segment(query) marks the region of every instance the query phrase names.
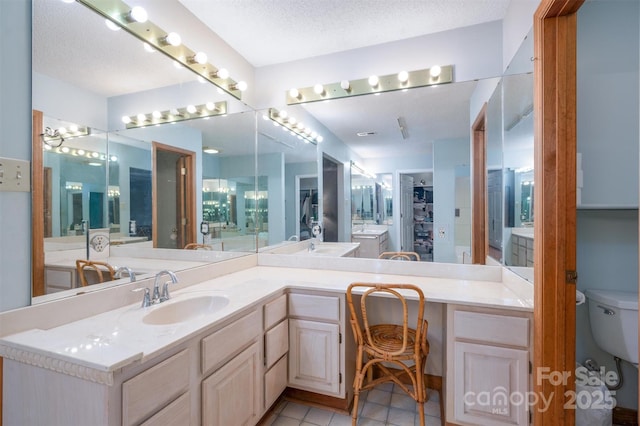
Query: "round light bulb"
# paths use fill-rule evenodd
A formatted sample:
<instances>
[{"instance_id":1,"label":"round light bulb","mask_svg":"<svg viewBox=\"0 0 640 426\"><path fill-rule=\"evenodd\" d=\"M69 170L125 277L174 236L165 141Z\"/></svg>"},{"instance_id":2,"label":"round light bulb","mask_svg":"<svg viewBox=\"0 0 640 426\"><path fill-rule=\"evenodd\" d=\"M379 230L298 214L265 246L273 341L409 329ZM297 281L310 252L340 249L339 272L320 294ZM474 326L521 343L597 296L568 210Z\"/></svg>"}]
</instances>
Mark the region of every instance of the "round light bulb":
<instances>
[{"instance_id":1,"label":"round light bulb","mask_svg":"<svg viewBox=\"0 0 640 426\"><path fill-rule=\"evenodd\" d=\"M292 125L296 125L294 124L298 121L294 118L296 117L290 117L289 119L289 123Z\"/></svg>"},{"instance_id":2,"label":"round light bulb","mask_svg":"<svg viewBox=\"0 0 640 426\"><path fill-rule=\"evenodd\" d=\"M140 122L144 122L146 119L146 115L144 114L138 114L137 116L137 120Z\"/></svg>"},{"instance_id":3,"label":"round light bulb","mask_svg":"<svg viewBox=\"0 0 640 426\"><path fill-rule=\"evenodd\" d=\"M148 19L148 15L146 11L143 7L138 6L134 6L129 13L129 15L133 21L140 23L145 23Z\"/></svg>"},{"instance_id":4,"label":"round light bulb","mask_svg":"<svg viewBox=\"0 0 640 426\"><path fill-rule=\"evenodd\" d=\"M300 95L298 89L294 88L293 88L289 90L289 96L293 98L299 98Z\"/></svg>"},{"instance_id":5,"label":"round light bulb","mask_svg":"<svg viewBox=\"0 0 640 426\"><path fill-rule=\"evenodd\" d=\"M322 143L324 139L323 138L320 134L316 139L320 144L321 141Z\"/></svg>"},{"instance_id":6,"label":"round light bulb","mask_svg":"<svg viewBox=\"0 0 640 426\"><path fill-rule=\"evenodd\" d=\"M169 32L165 38L166 43L167 43L175 47L179 46L181 43L181 39L180 35L174 32Z\"/></svg>"},{"instance_id":7,"label":"round light bulb","mask_svg":"<svg viewBox=\"0 0 640 426\"><path fill-rule=\"evenodd\" d=\"M73 133L77 133L78 131L78 126L76 125L70 125L69 130Z\"/></svg>"},{"instance_id":8,"label":"round light bulb","mask_svg":"<svg viewBox=\"0 0 640 426\"><path fill-rule=\"evenodd\" d=\"M69 148L65 146L64 145L61 149L61 150L63 153L67 153L69 152Z\"/></svg>"},{"instance_id":9,"label":"round light bulb","mask_svg":"<svg viewBox=\"0 0 640 426\"><path fill-rule=\"evenodd\" d=\"M246 82L245 81L241 81L236 84L237 89L242 92L246 90L247 88L248 87Z\"/></svg>"},{"instance_id":10,"label":"round light bulb","mask_svg":"<svg viewBox=\"0 0 640 426\"><path fill-rule=\"evenodd\" d=\"M206 64L208 58L206 53L202 52L197 52L194 56L194 60L199 64Z\"/></svg>"},{"instance_id":11,"label":"round light bulb","mask_svg":"<svg viewBox=\"0 0 640 426\"><path fill-rule=\"evenodd\" d=\"M117 156L113 155L110 157L110 160L114 162L118 160Z\"/></svg>"},{"instance_id":12,"label":"round light bulb","mask_svg":"<svg viewBox=\"0 0 640 426\"><path fill-rule=\"evenodd\" d=\"M405 83L408 81L409 77L409 75L407 71L402 71L398 73L398 79L401 83Z\"/></svg>"},{"instance_id":13,"label":"round light bulb","mask_svg":"<svg viewBox=\"0 0 640 426\"><path fill-rule=\"evenodd\" d=\"M440 76L441 72L441 67L437 65L430 68L430 73L431 77L435 78Z\"/></svg>"},{"instance_id":14,"label":"round light bulb","mask_svg":"<svg viewBox=\"0 0 640 426\"><path fill-rule=\"evenodd\" d=\"M91 157L96 158L100 157L99 156L99 153L95 152L94 151L91 155Z\"/></svg>"},{"instance_id":15,"label":"round light bulb","mask_svg":"<svg viewBox=\"0 0 640 426\"><path fill-rule=\"evenodd\" d=\"M373 75L368 78L368 82L370 86L375 87L378 85L379 81L379 79L377 75Z\"/></svg>"},{"instance_id":16,"label":"round light bulb","mask_svg":"<svg viewBox=\"0 0 640 426\"><path fill-rule=\"evenodd\" d=\"M347 80L342 80L340 84L341 88L346 91L349 91L351 87L350 86L350 82Z\"/></svg>"},{"instance_id":17,"label":"round light bulb","mask_svg":"<svg viewBox=\"0 0 640 426\"><path fill-rule=\"evenodd\" d=\"M195 106L193 105L188 105L187 108L186 107L188 113L193 114L197 112L197 110Z\"/></svg>"},{"instance_id":18,"label":"round light bulb","mask_svg":"<svg viewBox=\"0 0 640 426\"><path fill-rule=\"evenodd\" d=\"M215 103L211 102L207 102L205 106L206 106L207 110L212 111L216 110Z\"/></svg>"},{"instance_id":19,"label":"round light bulb","mask_svg":"<svg viewBox=\"0 0 640 426\"><path fill-rule=\"evenodd\" d=\"M61 127L58 129L58 133L61 135L65 135L67 133L67 129L65 127Z\"/></svg>"},{"instance_id":20,"label":"round light bulb","mask_svg":"<svg viewBox=\"0 0 640 426\"><path fill-rule=\"evenodd\" d=\"M287 111L283 110L279 112L278 115L280 117L283 119L286 119L288 115Z\"/></svg>"},{"instance_id":21,"label":"round light bulb","mask_svg":"<svg viewBox=\"0 0 640 426\"><path fill-rule=\"evenodd\" d=\"M81 149L78 149L77 152L77 154L83 156L81 155L85 155L85 151Z\"/></svg>"},{"instance_id":22,"label":"round light bulb","mask_svg":"<svg viewBox=\"0 0 640 426\"><path fill-rule=\"evenodd\" d=\"M162 116L161 112L156 110L157 111L153 111L152 114L153 118L160 119Z\"/></svg>"},{"instance_id":23,"label":"round light bulb","mask_svg":"<svg viewBox=\"0 0 640 426\"><path fill-rule=\"evenodd\" d=\"M318 84L314 85L314 92L319 95L323 94L324 92L324 88L322 84Z\"/></svg>"},{"instance_id":24,"label":"round light bulb","mask_svg":"<svg viewBox=\"0 0 640 426\"><path fill-rule=\"evenodd\" d=\"M229 78L229 72L228 70L224 68L220 68L216 73L216 76L221 79L225 79Z\"/></svg>"}]
</instances>

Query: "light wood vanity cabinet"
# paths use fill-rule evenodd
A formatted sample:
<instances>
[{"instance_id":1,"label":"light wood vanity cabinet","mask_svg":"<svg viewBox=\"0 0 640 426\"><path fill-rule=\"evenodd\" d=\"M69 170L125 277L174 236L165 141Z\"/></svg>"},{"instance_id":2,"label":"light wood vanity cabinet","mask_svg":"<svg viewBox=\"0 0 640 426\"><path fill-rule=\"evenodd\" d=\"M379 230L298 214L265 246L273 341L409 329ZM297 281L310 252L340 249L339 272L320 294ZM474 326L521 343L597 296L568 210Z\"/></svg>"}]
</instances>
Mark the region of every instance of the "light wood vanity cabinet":
<instances>
[{"instance_id":1,"label":"light wood vanity cabinet","mask_svg":"<svg viewBox=\"0 0 640 426\"><path fill-rule=\"evenodd\" d=\"M311 293L303 293L291 292L289 296L289 341L290 345L289 362L289 386L295 388L337 397L345 398L345 388L343 380L345 376L344 365L344 345L342 340L343 330L344 297L333 294Z\"/></svg>"},{"instance_id":2,"label":"light wood vanity cabinet","mask_svg":"<svg viewBox=\"0 0 640 426\"><path fill-rule=\"evenodd\" d=\"M269 408L286 388L288 381L288 376L287 372L288 364L289 338L289 324L287 318L287 295L284 294L273 301L265 304L264 309L264 326L265 330L264 339L264 362L265 366L264 385L264 402L265 410Z\"/></svg>"},{"instance_id":3,"label":"light wood vanity cabinet","mask_svg":"<svg viewBox=\"0 0 640 426\"><path fill-rule=\"evenodd\" d=\"M446 417L448 423L463 425L489 424L496 425L529 425L529 419L526 400L530 389L530 349L532 342L532 315L526 312L475 308L452 305L447 306L447 372Z\"/></svg>"},{"instance_id":4,"label":"light wood vanity cabinet","mask_svg":"<svg viewBox=\"0 0 640 426\"><path fill-rule=\"evenodd\" d=\"M388 231L385 231L379 234L352 234L352 237L351 241L355 243L360 243L357 257L364 258L372 258L377 259L381 253L388 251Z\"/></svg>"},{"instance_id":5,"label":"light wood vanity cabinet","mask_svg":"<svg viewBox=\"0 0 640 426\"><path fill-rule=\"evenodd\" d=\"M160 419L171 419L181 424L188 424L190 420L190 405L184 403L185 398L188 402L189 377L190 365L188 348L141 373L129 379L122 384L122 425L135 425L157 413L157 417L147 420L146 424L160 424ZM176 404L171 404L179 400Z\"/></svg>"}]
</instances>

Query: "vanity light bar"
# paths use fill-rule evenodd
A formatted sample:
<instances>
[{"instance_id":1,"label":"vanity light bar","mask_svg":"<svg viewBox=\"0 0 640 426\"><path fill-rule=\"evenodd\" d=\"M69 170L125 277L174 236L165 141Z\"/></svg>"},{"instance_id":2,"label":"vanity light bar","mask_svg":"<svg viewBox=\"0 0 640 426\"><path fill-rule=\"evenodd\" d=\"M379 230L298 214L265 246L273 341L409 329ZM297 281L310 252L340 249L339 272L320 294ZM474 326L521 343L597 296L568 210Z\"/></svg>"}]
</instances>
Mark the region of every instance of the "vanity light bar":
<instances>
[{"instance_id":1,"label":"vanity light bar","mask_svg":"<svg viewBox=\"0 0 640 426\"><path fill-rule=\"evenodd\" d=\"M315 144L323 142L323 137L311 129L298 122L292 117L288 116L284 111L279 111L274 108L270 108L268 118L292 132L307 142Z\"/></svg>"},{"instance_id":2,"label":"vanity light bar","mask_svg":"<svg viewBox=\"0 0 640 426\"><path fill-rule=\"evenodd\" d=\"M244 81L236 81L229 77L227 73L220 73L221 68L216 67L206 61L206 55L202 52L195 52L183 44L178 34L163 30L148 19L139 21L131 18L133 9L121 0L76 0L111 21L142 41L188 68L199 76L215 85L237 99L241 100L243 91L248 87ZM202 57L205 60L199 61Z\"/></svg>"},{"instance_id":3,"label":"vanity light bar","mask_svg":"<svg viewBox=\"0 0 640 426\"><path fill-rule=\"evenodd\" d=\"M295 88L288 91L286 95L286 103L290 105L356 96L380 93L449 83L453 82L453 64L443 66L434 66L430 68L408 72L403 70L399 73L382 76L376 76L355 80L344 80L339 82L302 88Z\"/></svg>"},{"instance_id":4,"label":"vanity light bar","mask_svg":"<svg viewBox=\"0 0 640 426\"><path fill-rule=\"evenodd\" d=\"M190 105L186 107L173 109L164 111L155 111L151 113L133 115L129 116L124 116L122 120L127 129L144 127L162 124L171 123L226 114L227 110L227 104L225 100L220 102L197 105Z\"/></svg>"},{"instance_id":5,"label":"vanity light bar","mask_svg":"<svg viewBox=\"0 0 640 426\"><path fill-rule=\"evenodd\" d=\"M41 134L42 141L47 145L52 146L52 142L60 144L66 140L91 135L91 128L84 126L80 126L71 124L65 127L61 127L54 129L49 127L45 128L44 133ZM60 146L57 145L53 147Z\"/></svg>"}]
</instances>

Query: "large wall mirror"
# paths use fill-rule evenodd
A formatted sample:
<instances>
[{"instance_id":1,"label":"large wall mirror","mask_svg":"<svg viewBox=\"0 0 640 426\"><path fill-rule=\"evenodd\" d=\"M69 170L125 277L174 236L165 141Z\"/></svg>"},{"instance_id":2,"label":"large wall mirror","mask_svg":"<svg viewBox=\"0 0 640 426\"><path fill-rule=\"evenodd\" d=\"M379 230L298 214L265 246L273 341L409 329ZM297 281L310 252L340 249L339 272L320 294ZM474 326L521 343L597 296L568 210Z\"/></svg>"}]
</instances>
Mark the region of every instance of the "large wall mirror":
<instances>
[{"instance_id":1,"label":"large wall mirror","mask_svg":"<svg viewBox=\"0 0 640 426\"><path fill-rule=\"evenodd\" d=\"M256 202L255 147L255 114L251 108L207 82L202 84L190 70L176 68L171 59L157 52L146 50L143 43L124 31L109 29L103 18L79 3L33 0L33 110L41 111L44 136L36 135L33 146L42 149L44 213L42 219L44 241L34 241L34 245L44 245L42 262L34 261L34 268L39 268L45 293L67 294L75 259L86 258L88 234L103 232L110 236L109 260L124 267L124 258L145 257L147 266L158 260L157 267L140 267L135 273L152 273L161 267L162 259L172 258L184 261L175 268L187 267L255 251L259 232L255 224L258 209L249 205ZM121 116L185 108L190 103L225 102L226 114L168 124L127 129ZM214 250L209 253L182 250L189 243L205 244ZM202 222L209 225L209 231L200 234ZM167 250L180 250L180 254L170 254Z\"/></svg>"},{"instance_id":2,"label":"large wall mirror","mask_svg":"<svg viewBox=\"0 0 640 426\"><path fill-rule=\"evenodd\" d=\"M534 224L533 209L534 203L533 190L535 185L533 175L534 153L533 126L533 38L531 32L523 42L489 100L487 106L486 142L487 146L487 215L488 256L510 268L527 279L533 280L533 245Z\"/></svg>"}]
</instances>

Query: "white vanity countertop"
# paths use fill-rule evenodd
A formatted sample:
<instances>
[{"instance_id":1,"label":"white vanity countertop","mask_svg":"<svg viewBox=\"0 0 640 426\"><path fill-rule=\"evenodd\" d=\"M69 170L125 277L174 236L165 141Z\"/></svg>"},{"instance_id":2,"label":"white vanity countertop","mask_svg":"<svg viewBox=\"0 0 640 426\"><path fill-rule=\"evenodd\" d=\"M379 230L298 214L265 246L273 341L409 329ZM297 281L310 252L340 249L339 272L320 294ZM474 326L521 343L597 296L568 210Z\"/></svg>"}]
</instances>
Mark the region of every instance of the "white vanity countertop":
<instances>
[{"instance_id":1,"label":"white vanity countertop","mask_svg":"<svg viewBox=\"0 0 640 426\"><path fill-rule=\"evenodd\" d=\"M528 238L533 238L534 236L534 228L532 227L521 227L517 228L513 228L511 232L514 236L515 235Z\"/></svg>"},{"instance_id":2,"label":"white vanity countertop","mask_svg":"<svg viewBox=\"0 0 640 426\"><path fill-rule=\"evenodd\" d=\"M387 274L261 266L257 266L186 287L173 293L170 301L147 308L141 308L139 303L123 307L47 330L33 329L3 337L0 341L0 356L51 369L101 383L112 384L114 372L129 364L145 361L179 344L212 326L286 288L298 288L344 292L349 284L356 281L396 283L412 283L421 286L428 302L461 304L529 311L533 310L532 297L518 295L501 282L480 281ZM220 310L184 322L167 325L147 325L142 322L142 317L149 312L173 302L204 294L221 294L229 297L230 303Z\"/></svg>"}]
</instances>

